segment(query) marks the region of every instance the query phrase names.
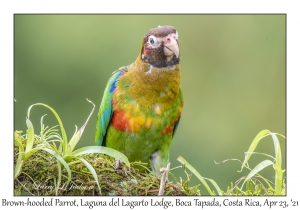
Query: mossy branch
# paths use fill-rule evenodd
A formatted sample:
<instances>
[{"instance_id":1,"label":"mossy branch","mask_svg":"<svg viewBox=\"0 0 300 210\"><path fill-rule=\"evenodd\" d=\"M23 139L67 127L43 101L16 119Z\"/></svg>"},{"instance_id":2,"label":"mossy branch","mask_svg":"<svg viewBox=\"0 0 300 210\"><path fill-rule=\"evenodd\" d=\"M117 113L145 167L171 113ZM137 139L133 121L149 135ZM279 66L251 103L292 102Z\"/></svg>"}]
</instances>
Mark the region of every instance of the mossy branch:
<instances>
[{"instance_id":1,"label":"mossy branch","mask_svg":"<svg viewBox=\"0 0 300 210\"><path fill-rule=\"evenodd\" d=\"M42 150L40 150L32 155L23 165L21 174L15 179L15 195L29 194L30 195L47 195L51 196L58 195L76 196L108 195L131 196L152 195L150 196L158 195L160 184L160 180L153 175L148 173L140 173L132 167L123 166L122 169L115 169L115 161L112 157L102 154L95 154L83 155L82 157L91 164L96 171L101 189L101 195L93 177L90 172L81 161L75 160L71 160L68 164L71 170L72 174L71 182L67 185L68 178L66 169L61 166L62 174L60 182L58 180L58 173L57 160L48 153ZM164 195L177 196L183 196L187 194L179 183L175 184L168 182L165 187L165 191ZM15 163L16 164L19 151L18 147L15 147L14 151ZM193 195L197 195L195 191Z\"/></svg>"}]
</instances>

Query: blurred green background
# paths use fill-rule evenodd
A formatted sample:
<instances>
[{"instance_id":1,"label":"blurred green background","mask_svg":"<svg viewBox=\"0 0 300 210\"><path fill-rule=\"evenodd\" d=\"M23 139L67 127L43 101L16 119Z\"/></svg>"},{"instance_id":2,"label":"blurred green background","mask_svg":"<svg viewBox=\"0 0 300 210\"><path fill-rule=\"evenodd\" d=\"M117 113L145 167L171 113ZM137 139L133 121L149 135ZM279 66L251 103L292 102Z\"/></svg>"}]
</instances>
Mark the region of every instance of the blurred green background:
<instances>
[{"instance_id":1,"label":"blurred green background","mask_svg":"<svg viewBox=\"0 0 300 210\"><path fill-rule=\"evenodd\" d=\"M177 28L179 35L182 77L181 84L185 103L180 124L171 147L171 168L181 164L176 160L180 154L188 161L205 177L214 179L224 191L228 185L248 173L248 170L238 174L241 164L236 161L230 161L220 165L213 163L232 158L242 159L252 140L261 130L265 129L286 135L286 15L281 15L14 15L14 99L14 130L26 130L25 119L29 105L39 102L44 103L54 108L60 115L69 138L73 135L76 125L80 127L85 121L93 106L86 101L86 97L96 103L96 109L83 135L78 147L94 145L94 137L97 114L107 80L115 69L133 62L138 55L142 39L149 29L162 25L171 25ZM51 113L43 107L35 107L30 114L37 134L40 130L40 118L44 113L49 113L43 122L51 127L57 123ZM269 137L257 146L257 151L274 155L273 141ZM274 180L273 168L271 167L260 173L270 179ZM265 156L254 156L249 165L253 167ZM186 178L181 168L173 171L176 176ZM284 158L285 156L285 141L280 139ZM192 185L200 183L193 175ZM201 186L201 194L207 194L206 190Z\"/></svg>"}]
</instances>

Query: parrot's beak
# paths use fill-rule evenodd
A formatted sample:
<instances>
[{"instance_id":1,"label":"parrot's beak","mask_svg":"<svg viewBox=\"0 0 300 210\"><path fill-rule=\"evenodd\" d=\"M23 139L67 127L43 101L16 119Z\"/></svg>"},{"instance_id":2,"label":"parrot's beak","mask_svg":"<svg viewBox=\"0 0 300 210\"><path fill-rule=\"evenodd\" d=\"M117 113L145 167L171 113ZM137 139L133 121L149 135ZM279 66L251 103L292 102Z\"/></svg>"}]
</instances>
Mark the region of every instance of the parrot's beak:
<instances>
[{"instance_id":1,"label":"parrot's beak","mask_svg":"<svg viewBox=\"0 0 300 210\"><path fill-rule=\"evenodd\" d=\"M172 56L175 54L178 59L179 55L179 48L178 43L175 38L171 36L167 36L166 39L166 40L164 44L164 52L167 57Z\"/></svg>"}]
</instances>

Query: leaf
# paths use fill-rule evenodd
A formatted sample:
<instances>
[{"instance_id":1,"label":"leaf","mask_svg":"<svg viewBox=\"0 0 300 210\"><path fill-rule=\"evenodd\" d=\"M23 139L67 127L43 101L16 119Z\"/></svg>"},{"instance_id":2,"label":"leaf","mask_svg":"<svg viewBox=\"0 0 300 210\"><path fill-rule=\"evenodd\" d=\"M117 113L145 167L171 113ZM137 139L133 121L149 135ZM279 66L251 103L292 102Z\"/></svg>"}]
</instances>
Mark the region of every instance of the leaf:
<instances>
[{"instance_id":1,"label":"leaf","mask_svg":"<svg viewBox=\"0 0 300 210\"><path fill-rule=\"evenodd\" d=\"M242 171L243 168L250 158L253 153L253 152L260 141L260 140L269 135L271 135L273 140L275 151L275 155L276 163L280 165L281 167L281 154L280 145L278 139L276 135L278 135L284 138L286 137L280 134L274 133L273 133L268 130L262 130L261 132L257 134L257 135L252 142L248 150L245 154L245 158L240 171Z\"/></svg>"},{"instance_id":2,"label":"leaf","mask_svg":"<svg viewBox=\"0 0 300 210\"><path fill-rule=\"evenodd\" d=\"M59 161L57 162L58 172L58 178L57 183L55 188L56 196L58 195L58 191L60 186L62 173L61 169L61 165Z\"/></svg>"},{"instance_id":3,"label":"leaf","mask_svg":"<svg viewBox=\"0 0 300 210\"><path fill-rule=\"evenodd\" d=\"M78 129L76 125L75 126L75 132L72 137L69 143L70 151L71 152L73 151L80 139L81 135L80 136L81 132L79 131L78 130Z\"/></svg>"},{"instance_id":4,"label":"leaf","mask_svg":"<svg viewBox=\"0 0 300 210\"><path fill-rule=\"evenodd\" d=\"M79 149L78 149L70 154L65 156L64 158L67 160L69 160L73 156L77 156L85 154L94 153L100 153L108 155L114 158L123 162L129 167L130 167L130 164L127 157L122 153L118 151L108 147L98 146L86 146L88 147L83 147Z\"/></svg>"},{"instance_id":5,"label":"leaf","mask_svg":"<svg viewBox=\"0 0 300 210\"><path fill-rule=\"evenodd\" d=\"M245 154L257 154L266 156L274 160L276 159L272 156L265 153L253 152L249 153L251 152L245 152Z\"/></svg>"},{"instance_id":6,"label":"leaf","mask_svg":"<svg viewBox=\"0 0 300 210\"><path fill-rule=\"evenodd\" d=\"M68 165L64 159L57 153L54 151L47 148L43 148L43 150L49 153L54 156L57 160L63 164L67 171L68 175L68 185L71 179L71 171Z\"/></svg>"},{"instance_id":7,"label":"leaf","mask_svg":"<svg viewBox=\"0 0 300 210\"><path fill-rule=\"evenodd\" d=\"M14 132L14 141L15 139L14 143L18 146L19 146L19 150L20 154L22 154L23 156L24 150L24 149L21 139L20 139L18 134L16 133L18 132Z\"/></svg>"},{"instance_id":8,"label":"leaf","mask_svg":"<svg viewBox=\"0 0 300 210\"><path fill-rule=\"evenodd\" d=\"M14 179L15 179L21 174L22 168L24 161L22 160L22 156L19 154L15 167L14 172Z\"/></svg>"},{"instance_id":9,"label":"leaf","mask_svg":"<svg viewBox=\"0 0 300 210\"><path fill-rule=\"evenodd\" d=\"M29 152L25 153L24 157L24 161L27 161L28 159L29 158L36 152L42 149L44 147L42 146L38 147L37 147L30 150Z\"/></svg>"},{"instance_id":10,"label":"leaf","mask_svg":"<svg viewBox=\"0 0 300 210\"><path fill-rule=\"evenodd\" d=\"M14 142L19 148L19 152L17 160L15 165L14 172L14 179L15 179L21 174L23 163L24 165L24 155L25 157L24 149L21 139L20 140L19 136L17 132L14 132Z\"/></svg>"},{"instance_id":11,"label":"leaf","mask_svg":"<svg viewBox=\"0 0 300 210\"><path fill-rule=\"evenodd\" d=\"M40 123L41 125L41 131L42 133L45 129L45 127L43 123L43 118L48 114L46 114L42 116L41 119Z\"/></svg>"},{"instance_id":12,"label":"leaf","mask_svg":"<svg viewBox=\"0 0 300 210\"><path fill-rule=\"evenodd\" d=\"M88 117L86 121L82 127L77 131L77 126L75 132L75 133L71 139L69 143L70 148L70 152L72 152L79 141L89 120L94 111L95 107L95 104L89 100L87 98L86 100L90 103L92 103L93 107L93 108Z\"/></svg>"},{"instance_id":13,"label":"leaf","mask_svg":"<svg viewBox=\"0 0 300 210\"><path fill-rule=\"evenodd\" d=\"M279 142L277 137L276 134L271 132L271 135L274 143L275 153L276 162L273 166L275 171L275 191L276 195L281 195L283 179L282 180L282 175L283 171L281 167L282 161L281 150Z\"/></svg>"},{"instance_id":14,"label":"leaf","mask_svg":"<svg viewBox=\"0 0 300 210\"><path fill-rule=\"evenodd\" d=\"M279 142L277 136L276 137L275 133L270 132L271 135L273 140L275 152L276 163L280 168L281 166L281 151Z\"/></svg>"},{"instance_id":15,"label":"leaf","mask_svg":"<svg viewBox=\"0 0 300 210\"><path fill-rule=\"evenodd\" d=\"M97 184L99 192L100 192L100 196L101 194L101 190L100 185L99 183L97 174L95 170L91 164L84 159L79 157L74 157L80 160L81 162L85 164L85 165L91 173L95 180Z\"/></svg>"},{"instance_id":16,"label":"leaf","mask_svg":"<svg viewBox=\"0 0 300 210\"><path fill-rule=\"evenodd\" d=\"M23 158L24 162L25 161L32 155L39 150L43 148L41 147L37 147L33 149L32 149L34 141L34 129L32 124L30 120L29 119L28 117L26 120L27 128L28 126L27 133L27 141L25 151Z\"/></svg>"},{"instance_id":17,"label":"leaf","mask_svg":"<svg viewBox=\"0 0 300 210\"><path fill-rule=\"evenodd\" d=\"M277 164L275 164L273 165L275 172L275 191L276 195L281 195L282 191L283 177L282 179L283 170L280 168L282 167Z\"/></svg>"},{"instance_id":18,"label":"leaf","mask_svg":"<svg viewBox=\"0 0 300 210\"><path fill-rule=\"evenodd\" d=\"M222 195L222 190L220 188L214 180L207 178L203 178L211 182L216 189L219 195L222 196L223 194Z\"/></svg>"},{"instance_id":19,"label":"leaf","mask_svg":"<svg viewBox=\"0 0 300 210\"><path fill-rule=\"evenodd\" d=\"M204 186L209 193L211 195L215 195L211 190L210 188L203 177L201 176L199 172L197 172L195 168L188 163L185 159L180 156L176 159L180 162L186 166L200 181Z\"/></svg>"},{"instance_id":20,"label":"leaf","mask_svg":"<svg viewBox=\"0 0 300 210\"><path fill-rule=\"evenodd\" d=\"M252 142L245 156L245 158L240 171L242 171L243 168L250 158L252 153L253 152L260 141L261 139L269 135L269 130L262 130L261 132L257 134L257 135Z\"/></svg>"},{"instance_id":21,"label":"leaf","mask_svg":"<svg viewBox=\"0 0 300 210\"><path fill-rule=\"evenodd\" d=\"M273 162L269 160L265 160L261 162L247 175L247 176L244 181L241 188L242 189L244 184L246 184L244 183L253 177L253 176L265 168L270 165L273 165Z\"/></svg>"},{"instance_id":22,"label":"leaf","mask_svg":"<svg viewBox=\"0 0 300 210\"><path fill-rule=\"evenodd\" d=\"M25 151L25 153L27 153L32 149L34 140L34 129L32 124L30 120L29 119L29 118L26 119L27 129L28 127L27 132L27 141Z\"/></svg>"},{"instance_id":23,"label":"leaf","mask_svg":"<svg viewBox=\"0 0 300 210\"><path fill-rule=\"evenodd\" d=\"M62 150L63 147L64 151L63 151L66 155L69 151L67 136L65 130L63 126L63 124L59 116L54 109L47 105L42 103L37 103L32 105L28 108L27 116L29 120L29 118L31 109L34 106L43 106L51 110L53 114L54 114L59 124L62 135L63 143L63 145L61 144L59 149Z\"/></svg>"}]
</instances>

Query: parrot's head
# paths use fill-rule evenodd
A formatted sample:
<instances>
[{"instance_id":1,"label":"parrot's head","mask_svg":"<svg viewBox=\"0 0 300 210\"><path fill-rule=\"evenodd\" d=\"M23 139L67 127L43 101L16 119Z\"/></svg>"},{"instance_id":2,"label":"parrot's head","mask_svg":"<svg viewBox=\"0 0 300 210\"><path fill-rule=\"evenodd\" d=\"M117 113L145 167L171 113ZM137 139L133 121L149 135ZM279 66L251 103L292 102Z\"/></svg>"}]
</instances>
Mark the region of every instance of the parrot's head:
<instances>
[{"instance_id":1,"label":"parrot's head","mask_svg":"<svg viewBox=\"0 0 300 210\"><path fill-rule=\"evenodd\" d=\"M142 61L148 63L152 66L160 68L163 67L173 66L179 63L180 59L179 55L178 32L174 27L170 26L158 26L158 27L150 30L144 37L142 44L141 54L140 54Z\"/></svg>"}]
</instances>

